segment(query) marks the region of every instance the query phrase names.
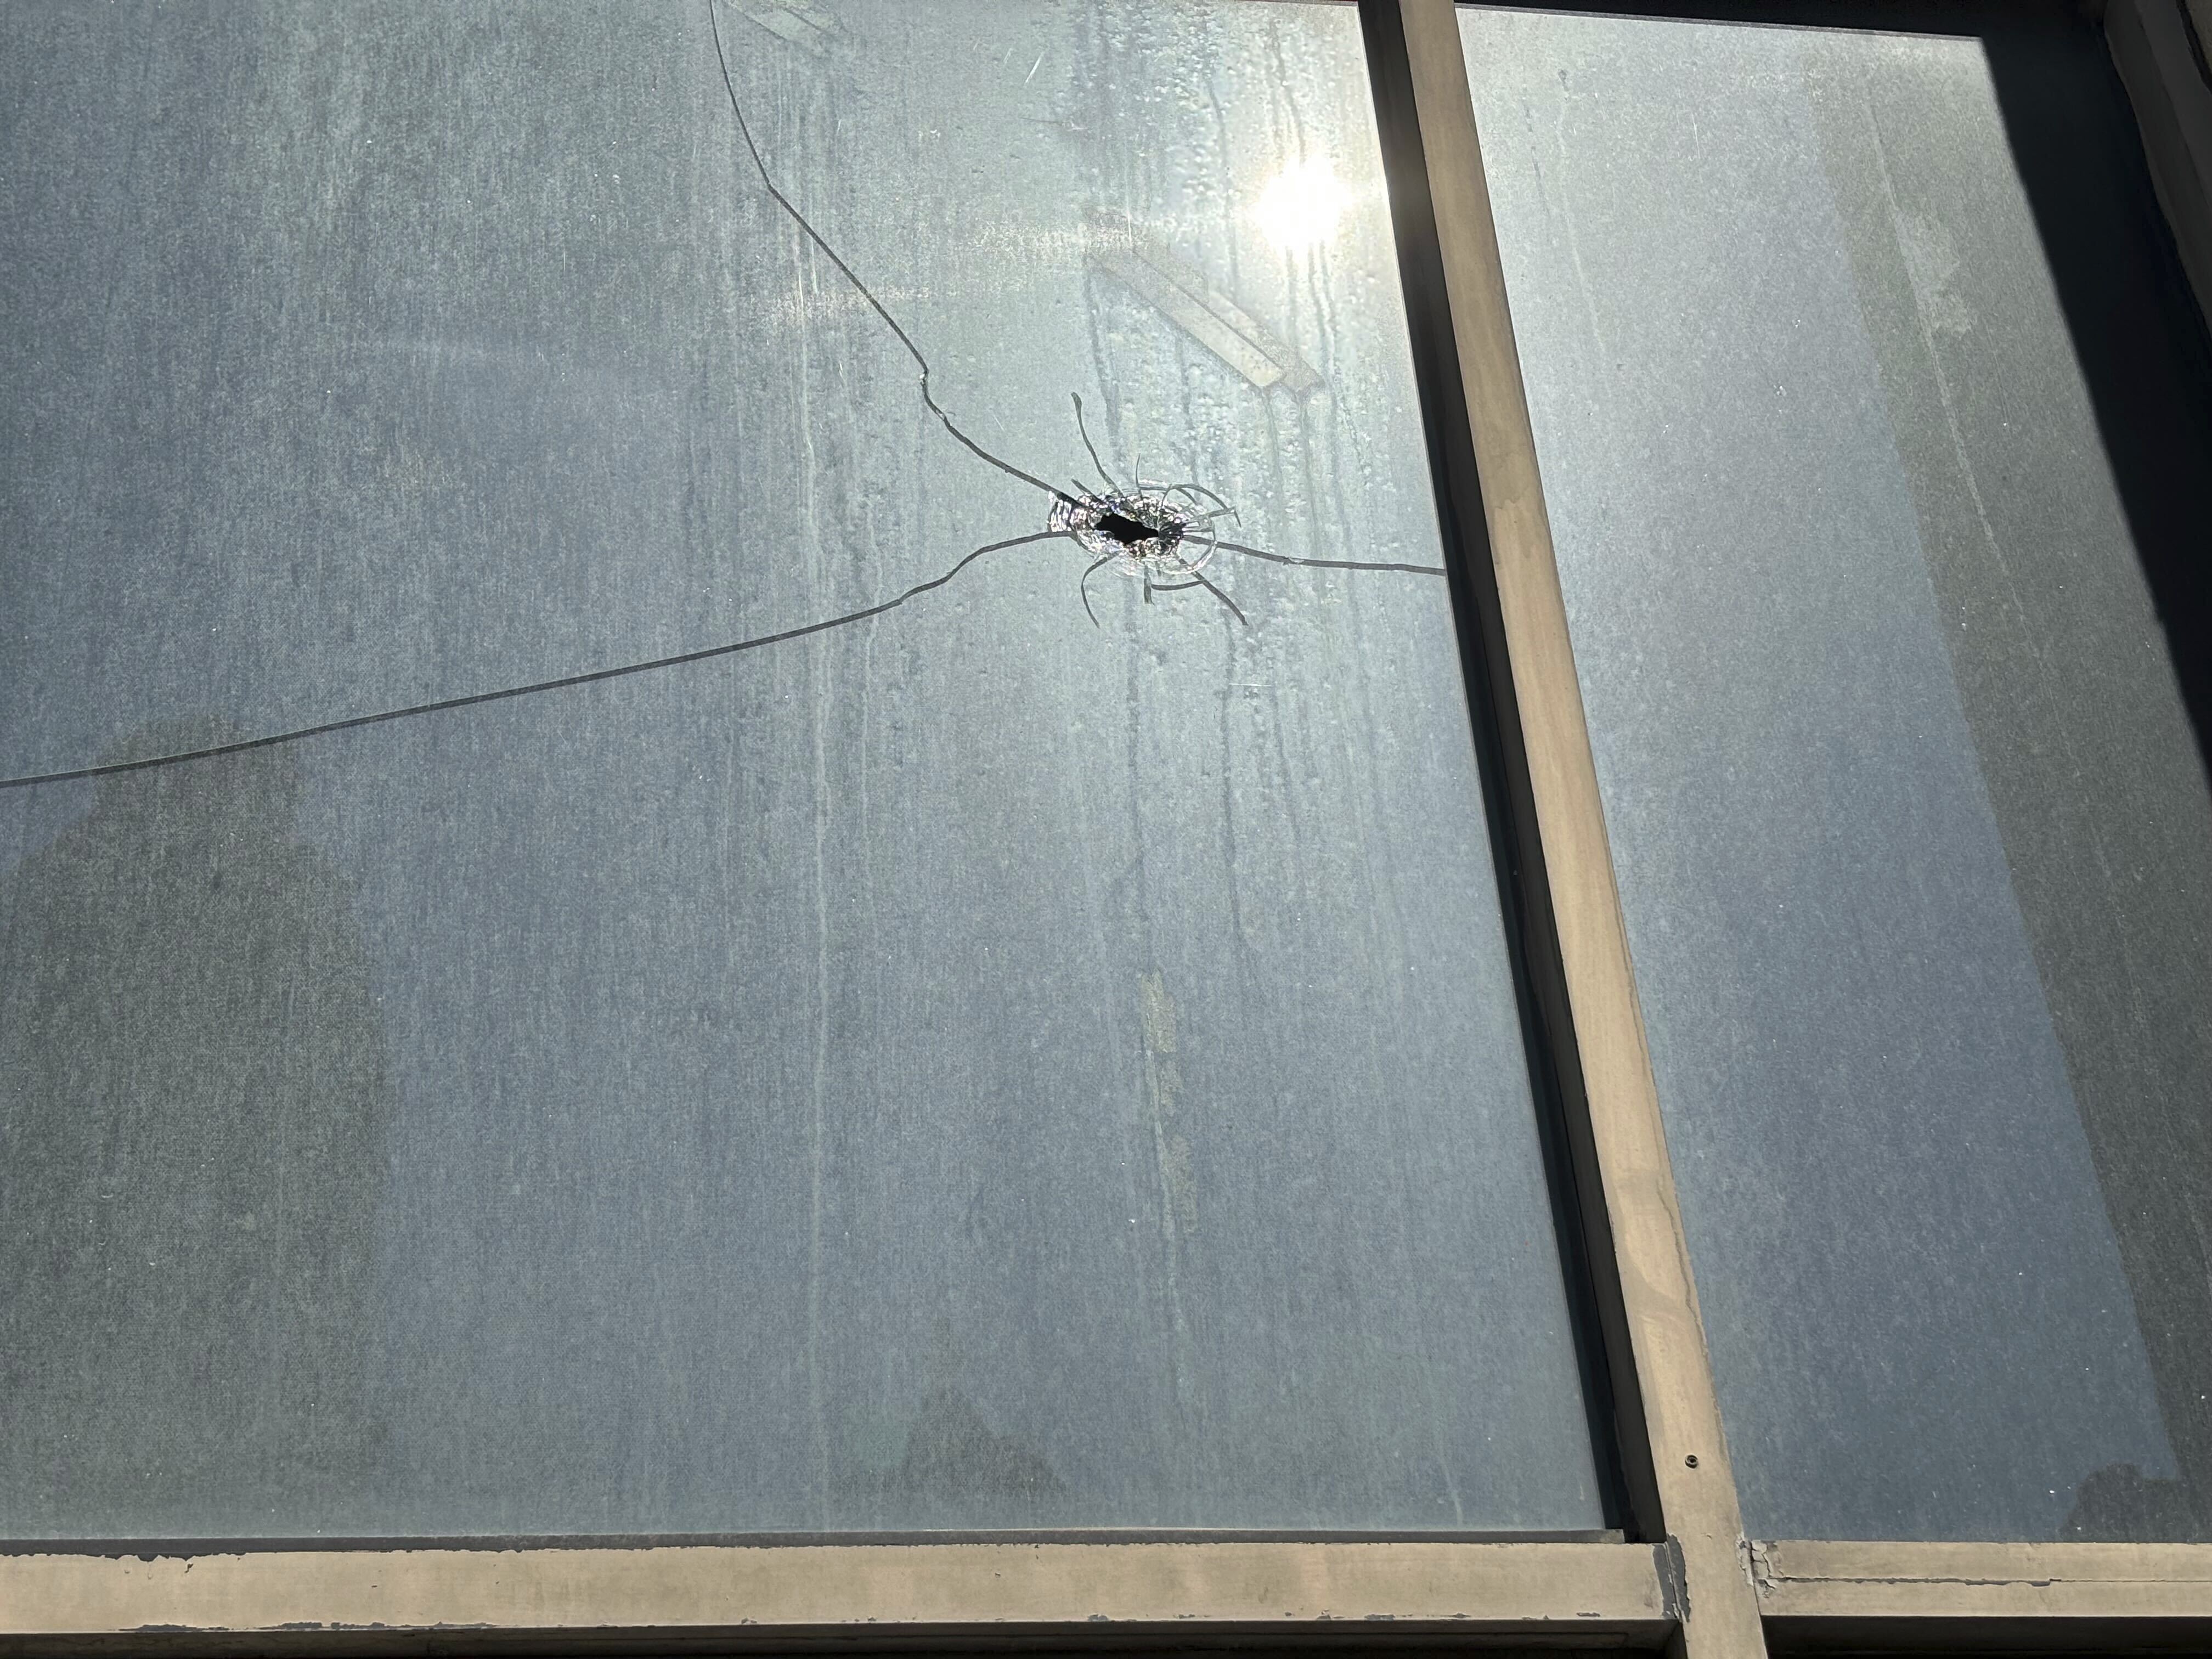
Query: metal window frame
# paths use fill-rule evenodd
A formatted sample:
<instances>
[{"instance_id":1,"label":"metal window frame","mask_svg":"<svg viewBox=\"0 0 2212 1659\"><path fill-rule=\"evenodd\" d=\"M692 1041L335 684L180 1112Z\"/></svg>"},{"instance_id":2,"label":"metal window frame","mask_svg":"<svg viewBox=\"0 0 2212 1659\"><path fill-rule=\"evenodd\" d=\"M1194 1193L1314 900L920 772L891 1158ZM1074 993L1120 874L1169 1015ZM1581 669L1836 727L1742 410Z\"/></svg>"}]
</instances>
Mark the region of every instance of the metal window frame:
<instances>
[{"instance_id":1,"label":"metal window frame","mask_svg":"<svg viewBox=\"0 0 2212 1659\"><path fill-rule=\"evenodd\" d=\"M1492 830L1534 1035L1549 1060L1571 1224L1590 1283L1629 1542L1258 1540L564 1544L353 1547L0 1545L0 1655L130 1652L296 1654L839 1649L1498 1644L1664 1650L1685 1659L1749 1659L1778 1650L2175 1650L2212 1648L2212 1545L1754 1541L1744 1538L1624 929L1452 0L1358 0L1385 155L1431 455L1492 805ZM2169 134L2212 132L2212 91L2160 69L2159 0L2113 0L2110 36L2185 244L2212 212L2203 179L2179 168Z\"/></svg>"}]
</instances>

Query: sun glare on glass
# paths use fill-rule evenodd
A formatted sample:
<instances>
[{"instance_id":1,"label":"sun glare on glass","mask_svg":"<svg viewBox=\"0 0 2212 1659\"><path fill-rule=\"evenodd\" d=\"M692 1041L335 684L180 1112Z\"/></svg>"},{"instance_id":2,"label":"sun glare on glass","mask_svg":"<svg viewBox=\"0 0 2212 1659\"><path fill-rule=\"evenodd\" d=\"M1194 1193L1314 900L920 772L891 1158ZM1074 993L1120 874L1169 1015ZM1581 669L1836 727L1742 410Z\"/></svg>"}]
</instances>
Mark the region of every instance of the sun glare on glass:
<instances>
[{"instance_id":1,"label":"sun glare on glass","mask_svg":"<svg viewBox=\"0 0 2212 1659\"><path fill-rule=\"evenodd\" d=\"M1276 246L1287 249L1310 248L1332 236L1348 198L1325 158L1291 161L1262 191L1254 211L1264 233Z\"/></svg>"}]
</instances>

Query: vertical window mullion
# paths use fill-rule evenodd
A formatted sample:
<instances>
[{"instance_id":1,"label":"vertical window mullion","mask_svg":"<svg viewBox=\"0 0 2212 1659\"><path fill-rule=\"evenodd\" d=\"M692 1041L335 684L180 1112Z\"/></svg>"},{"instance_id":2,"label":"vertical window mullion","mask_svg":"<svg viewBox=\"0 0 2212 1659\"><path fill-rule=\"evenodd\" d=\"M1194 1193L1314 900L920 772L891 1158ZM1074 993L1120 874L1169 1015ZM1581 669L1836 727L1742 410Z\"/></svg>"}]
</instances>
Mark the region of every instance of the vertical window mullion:
<instances>
[{"instance_id":1,"label":"vertical window mullion","mask_svg":"<svg viewBox=\"0 0 2212 1659\"><path fill-rule=\"evenodd\" d=\"M1492 808L1537 1050L1547 1059L1571 1180L1563 1227L1577 1226L1599 1325L1632 1528L1673 1551L1686 1589L1683 1641L1691 1656L1763 1653L1756 1595L1741 1565L1741 1525L1630 963L1455 17L1450 0L1361 0L1436 480L1473 702L1491 740Z\"/></svg>"}]
</instances>

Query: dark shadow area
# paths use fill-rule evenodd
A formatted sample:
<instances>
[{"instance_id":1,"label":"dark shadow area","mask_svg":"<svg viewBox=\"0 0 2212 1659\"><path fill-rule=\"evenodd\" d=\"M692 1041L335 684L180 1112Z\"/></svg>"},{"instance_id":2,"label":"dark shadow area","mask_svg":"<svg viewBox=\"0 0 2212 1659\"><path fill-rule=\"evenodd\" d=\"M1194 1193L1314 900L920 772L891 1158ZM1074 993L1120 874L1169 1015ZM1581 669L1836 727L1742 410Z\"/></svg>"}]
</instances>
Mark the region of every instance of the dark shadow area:
<instances>
[{"instance_id":1,"label":"dark shadow area","mask_svg":"<svg viewBox=\"0 0 2212 1659\"><path fill-rule=\"evenodd\" d=\"M1938 35L1979 35L1996 21L2039 3L2038 0L1457 0L1485 9L1830 28L1844 31L1885 30ZM2053 10L2067 4L2067 0L2039 0L2044 8Z\"/></svg>"},{"instance_id":2,"label":"dark shadow area","mask_svg":"<svg viewBox=\"0 0 2212 1659\"><path fill-rule=\"evenodd\" d=\"M2062 10L2025 8L1989 26L1984 40L2007 132L2042 240L2140 559L2163 624L2201 756L2212 767L2212 533L2205 510L2212 474L2212 345L2152 186L2134 115L2098 27Z\"/></svg>"},{"instance_id":3,"label":"dark shadow area","mask_svg":"<svg viewBox=\"0 0 2212 1659\"><path fill-rule=\"evenodd\" d=\"M1990 27L1984 40L2008 140L2034 217L2138 560L2161 626L2200 763L2212 764L2212 538L2205 500L2212 478L2212 346L2154 191L2130 105L2096 25L2059 11L2010 16ZM2212 1538L2212 1278L2197 1218L2212 1188L2212 1135L2197 1066L2180 1063L2162 1087L2148 1086L2155 1061L2182 1034L2157 1029L2170 1019L2202 1027L2203 1015L2172 1006L2121 1054L2100 1065L2096 1050L2115 1044L2112 1030L2068 1032L2063 989L2053 985L2053 1002L2181 1478L2156 1480L2126 1464L2094 1471L2083 1480L2063 1535L2081 1539L2167 1540ZM2118 939L2104 979L2118 988L2142 969ZM2154 884L2169 873L2154 866L2138 872Z\"/></svg>"},{"instance_id":4,"label":"dark shadow area","mask_svg":"<svg viewBox=\"0 0 2212 1659\"><path fill-rule=\"evenodd\" d=\"M16 1534L216 1533L296 1528L364 1488L376 1463L378 1434L365 1383L377 1322L372 1236L394 1103L380 1021L345 876L292 830L302 786L296 760L263 751L103 781L90 812L14 869L0 889L0 1528ZM212 720L163 722L131 736L126 753L223 740Z\"/></svg>"},{"instance_id":5,"label":"dark shadow area","mask_svg":"<svg viewBox=\"0 0 2212 1659\"><path fill-rule=\"evenodd\" d=\"M2201 1506L2203 1486L2199 1470L2178 1480L2145 1475L2137 1465L2124 1462L2105 1466L2091 1473L2080 1484L2061 1536L2076 1541L2159 1542L2202 1540L2207 1534L2207 1517Z\"/></svg>"},{"instance_id":6,"label":"dark shadow area","mask_svg":"<svg viewBox=\"0 0 2212 1659\"><path fill-rule=\"evenodd\" d=\"M960 1525L977 1516L1047 1511L1066 1497L1065 1489L1048 1461L1039 1452L991 1429L973 1402L957 1390L939 1388L926 1396L907 1434L902 1456L884 1485L902 1513L915 1515L920 1525Z\"/></svg>"},{"instance_id":7,"label":"dark shadow area","mask_svg":"<svg viewBox=\"0 0 2212 1659\"><path fill-rule=\"evenodd\" d=\"M2201 1655L2206 1650L2203 1625L2185 1617L2081 1617L2043 1615L1905 1618L1769 1618L1764 1625L1768 1652L1777 1659L1817 1655L1842 1659L1848 1656L1882 1656L1884 1659L1936 1659L1936 1656L1974 1654L1998 1659L2117 1659L2123 1656Z\"/></svg>"}]
</instances>

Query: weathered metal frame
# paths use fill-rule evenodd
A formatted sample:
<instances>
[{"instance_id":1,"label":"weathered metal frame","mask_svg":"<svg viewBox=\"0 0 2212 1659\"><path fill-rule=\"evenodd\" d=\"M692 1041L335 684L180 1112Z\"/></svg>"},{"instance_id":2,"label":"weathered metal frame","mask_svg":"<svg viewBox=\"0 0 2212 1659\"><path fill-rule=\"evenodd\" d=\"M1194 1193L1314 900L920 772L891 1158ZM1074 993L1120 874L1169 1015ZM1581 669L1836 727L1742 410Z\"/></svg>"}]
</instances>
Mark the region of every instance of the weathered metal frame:
<instances>
[{"instance_id":1,"label":"weathered metal frame","mask_svg":"<svg viewBox=\"0 0 2212 1659\"><path fill-rule=\"evenodd\" d=\"M0 1555L0 1654L498 1652L1283 1646L1290 1644L1664 1649L1686 1659L1753 1659L1767 1649L1896 1650L1957 1647L2155 1651L2212 1648L2212 1546L1745 1541L1628 955L1452 0L1359 0L1386 149L1431 451L1472 685L1488 717L1495 815L1524 974L1551 1065L1610 1384L1628 1543L1266 1540L781 1543L203 1549L190 1553L33 1546ZM2146 71L2122 56L2130 89L2176 82ZM2190 131L2212 118L2211 102L2184 112Z\"/></svg>"},{"instance_id":2,"label":"weathered metal frame","mask_svg":"<svg viewBox=\"0 0 2212 1659\"><path fill-rule=\"evenodd\" d=\"M2034 1612L2107 1616L2129 1611L2123 1595L2134 1586L2149 1586L2139 1610L2166 1614L2212 1614L2212 1547L2198 1545L2075 1542L1797 1541L1754 1543L1749 1547L1753 1575L1767 1607L1780 1618L1898 1613L1938 1607L1930 1595L1946 1594L1941 1612L2009 1616Z\"/></svg>"},{"instance_id":3,"label":"weathered metal frame","mask_svg":"<svg viewBox=\"0 0 2212 1659\"><path fill-rule=\"evenodd\" d=\"M51 1654L106 1651L371 1653L591 1648L594 1651L729 1648L969 1646L1278 1641L1291 1632L1419 1638L1548 1639L1583 1645L1655 1647L1673 1630L1674 1597L1649 1547L1597 1544L1215 1543L680 1546L635 1548L301 1550L181 1556L22 1555L0 1560L0 1652Z\"/></svg>"}]
</instances>

